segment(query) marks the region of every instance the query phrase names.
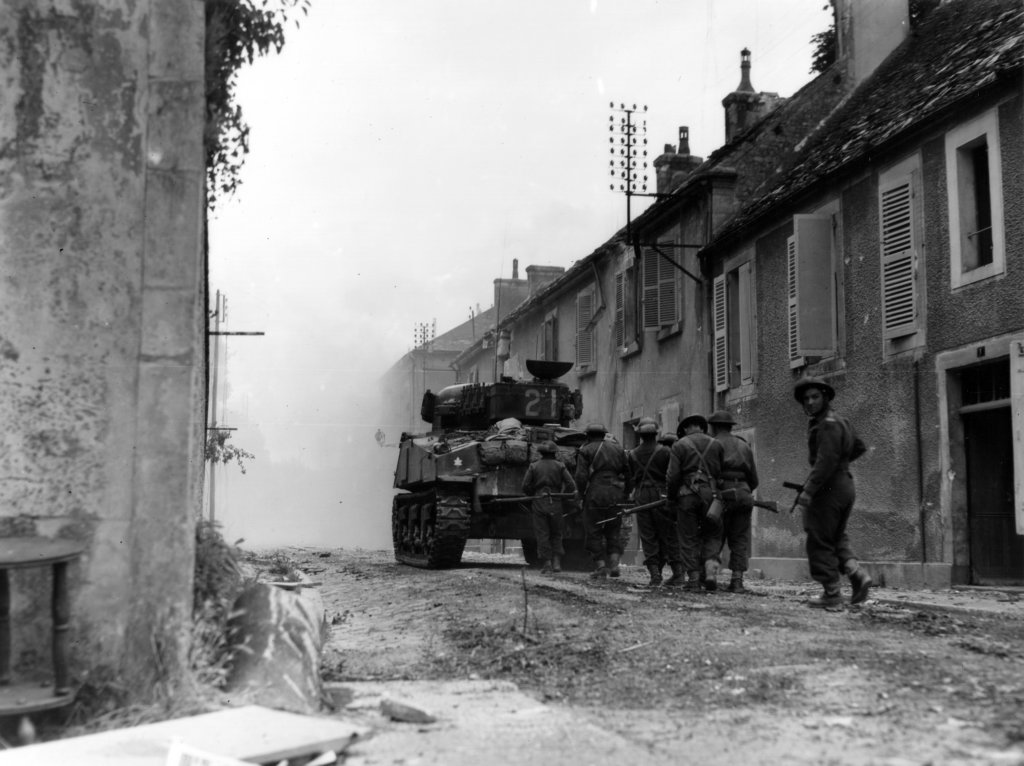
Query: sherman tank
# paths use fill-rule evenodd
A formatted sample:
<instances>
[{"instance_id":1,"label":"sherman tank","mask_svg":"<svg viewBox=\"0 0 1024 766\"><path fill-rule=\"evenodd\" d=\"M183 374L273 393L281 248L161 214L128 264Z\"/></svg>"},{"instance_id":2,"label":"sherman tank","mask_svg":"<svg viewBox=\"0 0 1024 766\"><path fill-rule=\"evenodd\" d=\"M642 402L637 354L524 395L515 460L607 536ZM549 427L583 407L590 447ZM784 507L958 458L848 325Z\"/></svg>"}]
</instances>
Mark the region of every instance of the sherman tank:
<instances>
[{"instance_id":1,"label":"sherman tank","mask_svg":"<svg viewBox=\"0 0 1024 766\"><path fill-rule=\"evenodd\" d=\"M529 360L525 363L532 380L504 378L495 383L458 384L424 394L420 417L431 426L429 432L418 435L402 433L394 485L399 491L393 499L392 523L395 558L402 563L425 568L450 568L459 564L468 539L507 539L520 541L527 563L538 564L529 500L522 495L521 485L529 464L539 458L538 446L549 439L557 445L559 459L574 471L577 447L586 441L585 433L568 425L582 414L581 394L557 379L572 368L571 362ZM565 566L584 563L582 519L571 504L566 504Z\"/></svg>"}]
</instances>

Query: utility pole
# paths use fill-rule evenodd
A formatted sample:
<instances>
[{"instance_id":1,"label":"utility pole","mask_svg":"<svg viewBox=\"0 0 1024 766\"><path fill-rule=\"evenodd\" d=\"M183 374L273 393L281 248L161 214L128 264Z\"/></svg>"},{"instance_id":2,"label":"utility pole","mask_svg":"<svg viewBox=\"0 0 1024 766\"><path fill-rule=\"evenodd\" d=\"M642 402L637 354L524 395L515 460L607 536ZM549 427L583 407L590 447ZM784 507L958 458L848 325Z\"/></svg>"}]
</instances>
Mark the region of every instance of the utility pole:
<instances>
[{"instance_id":1,"label":"utility pole","mask_svg":"<svg viewBox=\"0 0 1024 766\"><path fill-rule=\"evenodd\" d=\"M210 400L210 423L207 427L207 440L210 432L232 431L237 429L219 426L217 413L220 347L220 337L232 335L262 336L266 334L261 331L233 332L220 330L222 321L226 323L227 311L227 299L218 289L216 293L215 306L211 316L213 320L213 330L208 330L207 335L213 337L213 343ZM210 466L209 503L209 519L211 523L215 521L216 475L216 463Z\"/></svg>"},{"instance_id":2,"label":"utility pole","mask_svg":"<svg viewBox=\"0 0 1024 766\"><path fill-rule=\"evenodd\" d=\"M612 101L609 108L621 114L617 124L615 114L610 115L609 138L611 159L609 164L611 177L619 176L618 191L625 193L627 205L627 241L632 245L631 220L631 199L633 195L648 196L657 196L646 194L647 186L647 158L646 118L637 125L632 116L639 110L635 103L631 108L621 102L618 107ZM611 183L610 189L616 191L616 183ZM646 114L647 106L642 105L642 113Z\"/></svg>"}]
</instances>

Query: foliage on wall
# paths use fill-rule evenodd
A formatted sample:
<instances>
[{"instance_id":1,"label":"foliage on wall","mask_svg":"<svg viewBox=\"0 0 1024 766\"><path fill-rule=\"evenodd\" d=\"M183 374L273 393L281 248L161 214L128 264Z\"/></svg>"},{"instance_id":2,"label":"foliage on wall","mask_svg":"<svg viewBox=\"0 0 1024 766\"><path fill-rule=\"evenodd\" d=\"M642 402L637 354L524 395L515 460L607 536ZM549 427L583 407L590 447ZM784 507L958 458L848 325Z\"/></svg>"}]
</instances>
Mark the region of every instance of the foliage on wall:
<instances>
[{"instance_id":1,"label":"foliage on wall","mask_svg":"<svg viewBox=\"0 0 1024 766\"><path fill-rule=\"evenodd\" d=\"M205 0L206 46L205 50L206 122L204 145L206 160L208 204L212 210L218 200L232 196L240 184L239 174L249 150L249 129L240 106L235 102L235 87L238 73L244 64L251 64L257 57L282 50L285 42L285 28L290 19L298 28L297 12L307 16L310 0Z\"/></svg>"}]
</instances>

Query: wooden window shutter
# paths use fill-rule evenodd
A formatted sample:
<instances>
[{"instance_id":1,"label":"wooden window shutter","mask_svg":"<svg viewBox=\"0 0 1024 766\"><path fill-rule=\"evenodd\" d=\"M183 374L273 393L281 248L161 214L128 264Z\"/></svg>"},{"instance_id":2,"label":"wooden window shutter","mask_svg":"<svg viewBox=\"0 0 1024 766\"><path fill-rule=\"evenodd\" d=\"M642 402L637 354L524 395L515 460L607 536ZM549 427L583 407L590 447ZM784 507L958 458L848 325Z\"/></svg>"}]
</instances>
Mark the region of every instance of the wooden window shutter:
<instances>
[{"instance_id":1,"label":"wooden window shutter","mask_svg":"<svg viewBox=\"0 0 1024 766\"><path fill-rule=\"evenodd\" d=\"M626 275L624 271L615 274L615 303L614 336L616 347L620 349L626 345L625 336L625 291Z\"/></svg>"},{"instance_id":2,"label":"wooden window shutter","mask_svg":"<svg viewBox=\"0 0 1024 766\"><path fill-rule=\"evenodd\" d=\"M918 307L916 277L916 253L914 231L913 196L911 178L907 177L880 190L881 278L883 336L886 340L912 334L918 330Z\"/></svg>"},{"instance_id":3,"label":"wooden window shutter","mask_svg":"<svg viewBox=\"0 0 1024 766\"><path fill-rule=\"evenodd\" d=\"M644 329L656 329L660 328L659 317L659 269L658 262L661 258L653 248L645 248L642 252L642 262L641 266L642 278L642 312Z\"/></svg>"},{"instance_id":4,"label":"wooden window shutter","mask_svg":"<svg viewBox=\"0 0 1024 766\"><path fill-rule=\"evenodd\" d=\"M830 357L835 354L834 329L834 272L832 254L832 222L830 216L796 215L794 219L794 231L797 301L797 351L802 356Z\"/></svg>"},{"instance_id":5,"label":"wooden window shutter","mask_svg":"<svg viewBox=\"0 0 1024 766\"><path fill-rule=\"evenodd\" d=\"M677 302L676 271L674 266L665 258L656 253L658 269L658 321L660 326L673 325L677 320Z\"/></svg>"},{"instance_id":6,"label":"wooden window shutter","mask_svg":"<svg viewBox=\"0 0 1024 766\"><path fill-rule=\"evenodd\" d=\"M796 241L794 236L787 239L787 318L788 356L791 368L803 365L803 359L799 352L799 347L797 327L798 307L796 252Z\"/></svg>"},{"instance_id":7,"label":"wooden window shutter","mask_svg":"<svg viewBox=\"0 0 1024 766\"><path fill-rule=\"evenodd\" d=\"M593 329L590 324L593 317L594 294L591 289L577 294L576 353L576 364L580 367L589 367L594 363L593 345Z\"/></svg>"},{"instance_id":8,"label":"wooden window shutter","mask_svg":"<svg viewBox=\"0 0 1024 766\"><path fill-rule=\"evenodd\" d=\"M751 261L741 265L737 271L739 304L737 314L739 325L739 349L738 358L740 369L740 383L744 384L753 382L753 336L754 330L753 313L753 271Z\"/></svg>"},{"instance_id":9,"label":"wooden window shutter","mask_svg":"<svg viewBox=\"0 0 1024 766\"><path fill-rule=\"evenodd\" d=\"M1014 437L1012 446L1013 456L1015 527L1016 535L1024 535L1024 335L1011 340L1009 345L1010 369L1010 384L1012 423Z\"/></svg>"},{"instance_id":10,"label":"wooden window shutter","mask_svg":"<svg viewBox=\"0 0 1024 766\"><path fill-rule=\"evenodd\" d=\"M716 392L726 391L729 387L728 351L727 334L728 327L727 321L726 277L724 274L714 278L713 289L713 320L714 340L713 353L714 383Z\"/></svg>"}]
</instances>

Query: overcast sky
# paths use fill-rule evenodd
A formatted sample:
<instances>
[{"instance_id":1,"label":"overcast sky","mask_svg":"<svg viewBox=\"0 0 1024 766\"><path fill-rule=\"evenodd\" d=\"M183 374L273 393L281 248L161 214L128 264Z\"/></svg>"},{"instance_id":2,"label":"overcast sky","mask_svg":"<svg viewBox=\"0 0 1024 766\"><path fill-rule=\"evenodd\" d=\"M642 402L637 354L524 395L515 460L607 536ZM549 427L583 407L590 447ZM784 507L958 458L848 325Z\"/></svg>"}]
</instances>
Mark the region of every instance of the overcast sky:
<instances>
[{"instance_id":1,"label":"overcast sky","mask_svg":"<svg viewBox=\"0 0 1024 766\"><path fill-rule=\"evenodd\" d=\"M609 103L645 106L651 160L688 125L691 153L705 157L725 140L722 98L740 84L740 50L751 49L753 88L788 97L810 80L811 36L828 28L831 16L824 0L315 0L308 16L287 30L285 51L254 63L239 78L238 97L251 128L250 148L237 197L219 206L210 224L211 288L228 296L228 331L265 331L266 336L230 338L220 385L219 424L238 428L231 441L257 455L244 476L235 468L218 470L216 512L230 538L244 537L252 548L291 543L327 547L389 547L391 480L396 449L378 447L372 436L380 424L374 398L380 376L412 346L415 324L436 321L438 335L468 319L471 308L491 306L494 280L533 263L567 267L596 248L626 222L625 198L608 190Z\"/></svg>"}]
</instances>

